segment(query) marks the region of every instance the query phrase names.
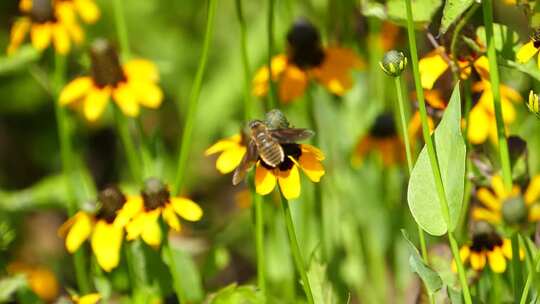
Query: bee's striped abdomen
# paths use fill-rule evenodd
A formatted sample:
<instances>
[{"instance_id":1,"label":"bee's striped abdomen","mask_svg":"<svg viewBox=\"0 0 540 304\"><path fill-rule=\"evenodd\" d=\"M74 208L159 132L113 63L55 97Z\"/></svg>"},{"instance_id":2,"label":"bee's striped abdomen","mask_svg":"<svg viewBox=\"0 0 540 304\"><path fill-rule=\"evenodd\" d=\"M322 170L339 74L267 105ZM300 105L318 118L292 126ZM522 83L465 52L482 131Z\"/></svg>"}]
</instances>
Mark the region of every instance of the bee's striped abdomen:
<instances>
[{"instance_id":1,"label":"bee's striped abdomen","mask_svg":"<svg viewBox=\"0 0 540 304\"><path fill-rule=\"evenodd\" d=\"M275 141L270 137L263 133L258 134L257 146L260 156L265 163L270 166L275 167L281 163L284 159L285 155L283 150L281 146Z\"/></svg>"}]
</instances>

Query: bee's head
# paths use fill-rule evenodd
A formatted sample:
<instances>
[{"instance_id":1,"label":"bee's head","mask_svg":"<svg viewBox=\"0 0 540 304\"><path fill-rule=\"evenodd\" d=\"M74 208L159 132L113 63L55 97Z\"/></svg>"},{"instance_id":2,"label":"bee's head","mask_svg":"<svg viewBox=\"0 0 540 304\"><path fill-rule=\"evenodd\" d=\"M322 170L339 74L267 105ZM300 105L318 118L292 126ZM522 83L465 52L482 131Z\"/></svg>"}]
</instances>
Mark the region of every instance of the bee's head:
<instances>
[{"instance_id":1,"label":"bee's head","mask_svg":"<svg viewBox=\"0 0 540 304\"><path fill-rule=\"evenodd\" d=\"M265 124L260 120L253 120L248 123L248 128L251 130L256 130L265 127Z\"/></svg>"}]
</instances>

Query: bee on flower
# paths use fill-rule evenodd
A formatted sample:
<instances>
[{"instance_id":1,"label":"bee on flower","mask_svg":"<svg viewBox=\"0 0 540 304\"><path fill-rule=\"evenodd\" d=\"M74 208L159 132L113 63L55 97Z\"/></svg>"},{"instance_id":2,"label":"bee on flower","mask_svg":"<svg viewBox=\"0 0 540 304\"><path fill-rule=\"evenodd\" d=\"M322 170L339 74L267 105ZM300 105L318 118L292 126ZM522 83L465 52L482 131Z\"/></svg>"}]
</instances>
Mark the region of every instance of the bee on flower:
<instances>
[{"instance_id":1,"label":"bee on flower","mask_svg":"<svg viewBox=\"0 0 540 304\"><path fill-rule=\"evenodd\" d=\"M8 55L13 54L24 41L29 33L32 46L39 51L42 51L52 44L57 52L61 54L67 54L71 48L72 42L78 44L82 42L84 38L84 32L78 23L75 11L75 7L69 3L71 1L47 0L21 0L19 6L22 16L15 21L10 32L10 41L7 50Z\"/></svg>"},{"instance_id":2,"label":"bee on flower","mask_svg":"<svg viewBox=\"0 0 540 304\"><path fill-rule=\"evenodd\" d=\"M299 197L301 191L299 169L303 171L312 182L319 182L325 171L321 163L325 155L316 147L306 144L299 144L295 142L312 137L313 132L307 129L291 128L285 116L278 110L273 110L267 113L265 120L254 120L249 122L247 133L244 137L238 135L219 141L205 151L209 155L221 152L215 165L221 173L228 173L234 171L233 182L234 186L242 181L247 171L255 165L255 187L258 194L265 195L271 193L278 183L285 198L292 199Z\"/></svg>"},{"instance_id":3,"label":"bee on flower","mask_svg":"<svg viewBox=\"0 0 540 304\"><path fill-rule=\"evenodd\" d=\"M82 105L84 116L90 121L95 121L102 115L111 98L125 115L132 117L138 116L141 106L153 109L160 107L163 97L163 92L157 84L159 74L156 65L150 61L142 59L132 59L121 66L117 53L110 43L102 39L94 41L90 52L92 64L91 75L76 78L66 85L60 93L59 102L63 106L75 104Z\"/></svg>"},{"instance_id":4,"label":"bee on flower","mask_svg":"<svg viewBox=\"0 0 540 304\"><path fill-rule=\"evenodd\" d=\"M146 243L154 248L160 246L162 239L162 232L159 219L162 218L167 225L175 231L180 231L181 225L178 216L188 221L194 222L198 221L202 218L203 212L199 205L187 198L183 197L171 197L167 185L156 178L149 178L145 182L140 196L132 196L126 204L126 208L130 210L133 219L126 225L127 240L133 240L140 237Z\"/></svg>"},{"instance_id":5,"label":"bee on flower","mask_svg":"<svg viewBox=\"0 0 540 304\"><path fill-rule=\"evenodd\" d=\"M124 227L128 222L134 213L127 202L133 199L126 196L115 186L109 186L100 192L98 196L98 205L97 212L93 213L82 211L77 212L74 216L69 219L59 228L58 232L61 237L65 237L65 245L69 253L73 253L78 250L83 243L90 238L92 250L100 267L108 272L117 267L120 259L120 251L124 235Z\"/></svg>"},{"instance_id":6,"label":"bee on flower","mask_svg":"<svg viewBox=\"0 0 540 304\"><path fill-rule=\"evenodd\" d=\"M361 138L358 142L353 153L352 160L352 164L356 166L360 165L367 154L373 152L377 152L381 159L384 166L390 166L405 161L404 146L398 135L393 115L390 113L382 113L376 117L375 121L372 126L367 135Z\"/></svg>"},{"instance_id":7,"label":"bee on flower","mask_svg":"<svg viewBox=\"0 0 540 304\"><path fill-rule=\"evenodd\" d=\"M302 96L308 85L310 79L316 80L332 93L340 96L353 87L354 82L351 75L351 70L363 68L364 64L352 50L340 47L323 47L318 30L307 20L302 19L294 24L287 34L287 40L288 46L286 54L281 54L273 57L270 64L271 73L266 65L257 71L253 80L253 94L258 97L262 97L268 94L269 77L277 83L279 98L282 102L290 102Z\"/></svg>"},{"instance_id":8,"label":"bee on flower","mask_svg":"<svg viewBox=\"0 0 540 304\"><path fill-rule=\"evenodd\" d=\"M525 226L531 223L540 221L540 204L538 203L540 196L540 174L532 178L523 192L519 185L514 185L511 191L507 191L504 186L502 178L498 174L491 178L491 188L483 187L479 188L476 194L477 198L482 206L477 206L472 209L472 216L474 220L485 221L495 225L505 224L511 226Z\"/></svg>"}]
</instances>

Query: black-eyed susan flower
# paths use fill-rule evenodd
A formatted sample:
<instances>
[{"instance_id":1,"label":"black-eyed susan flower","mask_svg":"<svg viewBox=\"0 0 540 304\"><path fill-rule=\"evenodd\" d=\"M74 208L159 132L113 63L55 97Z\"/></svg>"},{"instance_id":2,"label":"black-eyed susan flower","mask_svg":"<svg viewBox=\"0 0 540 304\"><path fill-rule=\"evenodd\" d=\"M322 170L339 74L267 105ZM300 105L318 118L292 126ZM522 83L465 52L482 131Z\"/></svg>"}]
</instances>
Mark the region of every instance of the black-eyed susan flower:
<instances>
[{"instance_id":1,"label":"black-eyed susan flower","mask_svg":"<svg viewBox=\"0 0 540 304\"><path fill-rule=\"evenodd\" d=\"M100 294L98 293L93 293L82 296L76 295L75 295L71 297L72 301L77 304L95 304L100 302L102 298Z\"/></svg>"},{"instance_id":2,"label":"black-eyed susan flower","mask_svg":"<svg viewBox=\"0 0 540 304\"><path fill-rule=\"evenodd\" d=\"M391 113L383 113L376 117L375 121L368 134L359 140L352 155L352 162L355 166L359 165L367 154L373 152L377 152L385 166L389 166L404 161L405 157L404 152L404 147L402 142L398 135L394 119Z\"/></svg>"},{"instance_id":3,"label":"black-eyed susan flower","mask_svg":"<svg viewBox=\"0 0 540 304\"><path fill-rule=\"evenodd\" d=\"M522 64L527 62L531 59L539 52L540 48L540 31L537 29L531 36L530 40L520 48L516 54L516 58L517 62L522 63ZM538 65L540 68L540 56L538 56Z\"/></svg>"},{"instance_id":4,"label":"black-eyed susan flower","mask_svg":"<svg viewBox=\"0 0 540 304\"><path fill-rule=\"evenodd\" d=\"M161 244L162 234L159 218L162 217L166 224L175 231L180 231L181 225L178 216L186 220L194 222L200 220L203 214L202 210L196 203L189 199L184 197L171 197L168 189L166 185L156 178L151 178L146 181L140 196L136 196L130 197L126 203L126 207L134 217L126 226L127 235L126 239L131 240L141 237L144 242L153 247L157 247Z\"/></svg>"},{"instance_id":5,"label":"black-eyed susan flower","mask_svg":"<svg viewBox=\"0 0 540 304\"><path fill-rule=\"evenodd\" d=\"M67 220L59 229L59 235L65 237L65 244L68 252L73 253L79 249L83 242L90 238L92 250L101 268L108 272L115 268L118 264L120 259L120 251L124 235L123 228L134 214L126 203L129 198L126 198L122 192L115 186L110 186L100 192L98 198L98 207L97 212L93 213L82 211L77 212L74 216Z\"/></svg>"},{"instance_id":6,"label":"black-eyed susan flower","mask_svg":"<svg viewBox=\"0 0 540 304\"><path fill-rule=\"evenodd\" d=\"M28 283L29 288L42 300L46 302L52 302L59 296L60 286L54 273L49 268L39 265L32 265L19 261L8 264L7 271L10 274L24 274Z\"/></svg>"},{"instance_id":7,"label":"black-eyed susan flower","mask_svg":"<svg viewBox=\"0 0 540 304\"><path fill-rule=\"evenodd\" d=\"M230 173L236 169L239 165L247 150L244 136L240 134L237 134L230 137L220 140L214 144L205 151L205 155L207 156L215 154L220 153L216 161L216 167L218 171L222 174L226 174Z\"/></svg>"},{"instance_id":8,"label":"black-eyed susan flower","mask_svg":"<svg viewBox=\"0 0 540 304\"><path fill-rule=\"evenodd\" d=\"M497 141L497 132L496 121L493 103L493 96L491 88L491 83L487 79L483 79L472 85L472 92L481 93L479 100L470 111L468 132L467 137L472 144L480 144L485 142L489 137L493 143ZM503 121L506 128L516 120L516 112L513 103L523 102L520 93L508 86L501 84L500 89L501 104Z\"/></svg>"},{"instance_id":9,"label":"black-eyed susan flower","mask_svg":"<svg viewBox=\"0 0 540 304\"><path fill-rule=\"evenodd\" d=\"M84 22L92 24L98 20L100 16L100 10L94 0L53 0L56 2L63 2L67 4L72 6L75 11ZM33 1L31 0L22 0L25 1Z\"/></svg>"},{"instance_id":10,"label":"black-eyed susan flower","mask_svg":"<svg viewBox=\"0 0 540 304\"><path fill-rule=\"evenodd\" d=\"M325 87L332 93L341 96L353 86L352 70L361 68L365 65L352 50L339 47L322 47L319 33L313 25L304 19L295 23L287 35L288 46L287 53L275 56L271 61L271 73L266 65L257 71L253 80L253 95L260 97L265 96L268 92L268 83L269 77L278 83L278 90L280 101L289 102L302 96L308 85L310 79L314 79Z\"/></svg>"},{"instance_id":11,"label":"black-eyed susan flower","mask_svg":"<svg viewBox=\"0 0 540 304\"><path fill-rule=\"evenodd\" d=\"M450 55L444 56L442 55L446 52L444 47L440 47L427 54L419 60L419 68L421 79L421 84L424 89L431 90L436 82L443 74L449 70L450 65L449 60L451 60ZM460 74L460 78L464 79L468 78L471 73L471 64L479 73L486 74L488 64L486 56L482 56L473 60L472 65L469 60L459 60L457 61Z\"/></svg>"},{"instance_id":12,"label":"black-eyed susan flower","mask_svg":"<svg viewBox=\"0 0 540 304\"><path fill-rule=\"evenodd\" d=\"M40 51L44 50L52 43L56 51L61 54L65 54L69 52L72 42L78 43L82 42L84 35L83 31L79 25L76 16L73 6L68 3L63 1L45 0L22 0L19 5L22 16L17 19L11 28L10 37L10 42L7 49L8 54L14 53L24 41L30 32L30 39L33 47Z\"/></svg>"},{"instance_id":13,"label":"black-eyed susan flower","mask_svg":"<svg viewBox=\"0 0 540 304\"><path fill-rule=\"evenodd\" d=\"M156 66L150 61L142 59L136 59L130 60L121 66L116 51L107 41L99 39L93 44L91 52L92 65L91 76L84 76L74 79L64 87L60 94L59 101L61 105L69 105L75 103L82 103L84 116L90 121L94 121L101 116L111 98L125 115L133 117L138 115L140 111L140 106L155 109L159 107L163 98L163 92L156 83L159 79L159 74Z\"/></svg>"},{"instance_id":14,"label":"black-eyed susan flower","mask_svg":"<svg viewBox=\"0 0 540 304\"><path fill-rule=\"evenodd\" d=\"M523 193L518 185L514 185L511 191L507 191L504 186L502 178L497 175L492 177L491 182L491 188L482 187L477 191L476 195L482 206L477 206L472 209L472 217L476 220L480 220L488 222L495 225L503 223L510 225L523 225L532 222L536 222L540 221L540 204L537 202L540 197L540 175L533 177Z\"/></svg>"},{"instance_id":15,"label":"black-eyed susan flower","mask_svg":"<svg viewBox=\"0 0 540 304\"><path fill-rule=\"evenodd\" d=\"M473 234L472 242L468 245L462 246L459 252L461 260L463 264L470 264L471 268L477 271L482 271L487 264L494 273L503 273L507 267L507 259L512 260L512 251L510 239L504 239L494 231L489 232L484 232ZM455 273L456 270L455 260L452 263L452 268Z\"/></svg>"}]
</instances>

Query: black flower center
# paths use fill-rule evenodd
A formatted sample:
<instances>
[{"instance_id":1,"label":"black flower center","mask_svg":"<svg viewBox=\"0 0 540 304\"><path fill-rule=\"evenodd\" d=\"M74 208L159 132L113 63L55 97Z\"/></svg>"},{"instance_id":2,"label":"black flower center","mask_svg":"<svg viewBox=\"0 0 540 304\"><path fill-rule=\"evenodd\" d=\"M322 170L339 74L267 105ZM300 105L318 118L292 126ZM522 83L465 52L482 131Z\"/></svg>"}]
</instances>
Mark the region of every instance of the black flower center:
<instances>
[{"instance_id":1,"label":"black flower center","mask_svg":"<svg viewBox=\"0 0 540 304\"><path fill-rule=\"evenodd\" d=\"M537 28L533 33L531 36L531 40L533 41L533 44L535 48L540 48L540 28Z\"/></svg>"},{"instance_id":2,"label":"black flower center","mask_svg":"<svg viewBox=\"0 0 540 304\"><path fill-rule=\"evenodd\" d=\"M370 130L370 135L375 138L387 138L392 137L396 135L396 128L394 119L391 113L384 113L376 117L374 124Z\"/></svg>"},{"instance_id":3,"label":"black flower center","mask_svg":"<svg viewBox=\"0 0 540 304\"><path fill-rule=\"evenodd\" d=\"M100 204L98 212L96 216L97 218L102 219L108 222L108 223L112 223L114 220L118 211L122 208L126 201L126 199L124 195L117 186L111 185L99 192L98 197L99 204Z\"/></svg>"},{"instance_id":4,"label":"black flower center","mask_svg":"<svg viewBox=\"0 0 540 304\"><path fill-rule=\"evenodd\" d=\"M121 82L125 81L126 79L124 72L120 64L117 52L111 44L106 39L97 39L92 45L90 52L92 65L91 70L94 83L99 87L104 87L108 85L116 86Z\"/></svg>"},{"instance_id":5,"label":"black flower center","mask_svg":"<svg viewBox=\"0 0 540 304\"><path fill-rule=\"evenodd\" d=\"M156 209L157 208L165 206L169 201L170 197L170 193L165 184L160 180L156 178L151 178L147 180L146 179L143 190L141 192L145 208L147 211Z\"/></svg>"},{"instance_id":6,"label":"black flower center","mask_svg":"<svg viewBox=\"0 0 540 304\"><path fill-rule=\"evenodd\" d=\"M52 0L32 0L32 6L31 10L29 14L32 20L37 23L45 23L51 21L55 21L55 17L52 2Z\"/></svg>"},{"instance_id":7,"label":"black flower center","mask_svg":"<svg viewBox=\"0 0 540 304\"><path fill-rule=\"evenodd\" d=\"M473 238L472 244L470 247L471 250L475 252L492 251L496 247L502 246L503 242L502 238L497 234L493 232L489 233L482 233L474 235Z\"/></svg>"},{"instance_id":8,"label":"black flower center","mask_svg":"<svg viewBox=\"0 0 540 304\"><path fill-rule=\"evenodd\" d=\"M284 161L280 163L277 167L280 171L287 171L291 169L294 165L294 163L289 157L289 156L298 161L302 153L302 152L301 148L299 144L291 143L293 144L281 144L282 149L283 148L285 155ZM259 158L260 162L262 166L269 170L272 170L276 168L266 164L262 158Z\"/></svg>"},{"instance_id":9,"label":"black flower center","mask_svg":"<svg viewBox=\"0 0 540 304\"><path fill-rule=\"evenodd\" d=\"M287 35L288 47L288 59L297 66L302 69L305 69L318 66L323 62L325 54L321 44L320 36L318 31L309 21L302 19L294 23L293 27L290 29Z\"/></svg>"}]
</instances>

